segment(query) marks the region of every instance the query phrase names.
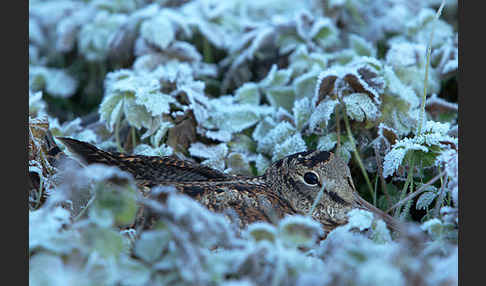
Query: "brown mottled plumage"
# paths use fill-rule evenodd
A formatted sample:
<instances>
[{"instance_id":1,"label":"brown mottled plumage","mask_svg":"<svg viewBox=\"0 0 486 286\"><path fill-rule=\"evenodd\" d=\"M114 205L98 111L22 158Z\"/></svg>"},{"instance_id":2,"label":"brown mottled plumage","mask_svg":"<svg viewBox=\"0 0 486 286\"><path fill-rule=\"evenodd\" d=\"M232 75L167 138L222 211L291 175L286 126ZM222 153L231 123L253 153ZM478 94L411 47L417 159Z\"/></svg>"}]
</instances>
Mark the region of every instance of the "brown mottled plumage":
<instances>
[{"instance_id":1,"label":"brown mottled plumage","mask_svg":"<svg viewBox=\"0 0 486 286\"><path fill-rule=\"evenodd\" d=\"M312 217L321 223L325 229L329 231L347 222L346 212L354 208L369 210L385 220L389 228L396 230L397 224L394 219L361 198L356 191L347 165L338 157L332 153L324 151L310 151L293 154L273 163L262 176L250 177L229 175L201 165L170 157L160 157L136 155L132 156L102 151L87 143L68 138L58 138L75 154L87 163L100 163L117 166L122 169L133 174L139 185L150 187L158 185L173 185L179 191L197 200L212 211L219 212L229 209L235 211L239 217L239 224L243 227L250 223L257 221L274 222L288 214L308 214L322 186L324 183L324 194L312 213Z\"/></svg>"}]
</instances>

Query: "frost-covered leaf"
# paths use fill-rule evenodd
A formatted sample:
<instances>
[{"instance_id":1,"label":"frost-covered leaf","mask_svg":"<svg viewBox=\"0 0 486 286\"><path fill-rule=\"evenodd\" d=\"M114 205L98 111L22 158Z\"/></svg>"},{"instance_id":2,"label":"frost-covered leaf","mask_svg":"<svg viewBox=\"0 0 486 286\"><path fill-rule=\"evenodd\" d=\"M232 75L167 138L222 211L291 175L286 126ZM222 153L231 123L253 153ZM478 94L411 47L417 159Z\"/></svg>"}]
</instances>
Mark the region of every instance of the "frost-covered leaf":
<instances>
[{"instance_id":1,"label":"frost-covered leaf","mask_svg":"<svg viewBox=\"0 0 486 286\"><path fill-rule=\"evenodd\" d=\"M266 77L262 80L259 84L260 87L265 89L267 88L283 86L289 83L292 73L292 71L288 69L278 69L277 65L272 65L272 66Z\"/></svg>"},{"instance_id":2,"label":"frost-covered leaf","mask_svg":"<svg viewBox=\"0 0 486 286\"><path fill-rule=\"evenodd\" d=\"M370 212L365 210L359 209L354 209L348 212L348 220L347 227L350 228L357 228L361 231L362 231L371 227L373 219L373 214Z\"/></svg>"},{"instance_id":3,"label":"frost-covered leaf","mask_svg":"<svg viewBox=\"0 0 486 286\"><path fill-rule=\"evenodd\" d=\"M38 210L29 212L29 253L39 248L41 248L59 253L69 253L75 245L76 241L73 240L74 238L72 233L63 231L63 226L70 223L70 213L66 210L60 207L58 207L51 209L45 207Z\"/></svg>"},{"instance_id":4,"label":"frost-covered leaf","mask_svg":"<svg viewBox=\"0 0 486 286\"><path fill-rule=\"evenodd\" d=\"M320 103L314 110L309 119L309 126L310 130L314 131L315 129L325 127L334 112L336 105L338 105L338 100L330 99L328 98Z\"/></svg>"},{"instance_id":5,"label":"frost-covered leaf","mask_svg":"<svg viewBox=\"0 0 486 286\"><path fill-rule=\"evenodd\" d=\"M295 127L288 122L284 121L279 123L273 128L269 130L269 132L262 134L262 137L255 137L256 134L254 132L254 138L258 143L257 149L259 152L263 152L268 154L271 153L275 146L276 145L285 141L286 139L291 137L295 132Z\"/></svg>"},{"instance_id":6,"label":"frost-covered leaf","mask_svg":"<svg viewBox=\"0 0 486 286\"><path fill-rule=\"evenodd\" d=\"M342 99L345 104L346 108L346 112L351 119L358 121L365 121L363 120L375 121L380 115L378 108L374 102L369 98L369 96L363 93L355 93L347 96Z\"/></svg>"},{"instance_id":7,"label":"frost-covered leaf","mask_svg":"<svg viewBox=\"0 0 486 286\"><path fill-rule=\"evenodd\" d=\"M73 96L77 88L78 84L77 80L70 75L64 70L55 68L48 68L40 66L35 66L29 65L29 87L32 91L36 91L44 89L47 93L51 95L56 97L67 98Z\"/></svg>"},{"instance_id":8,"label":"frost-covered leaf","mask_svg":"<svg viewBox=\"0 0 486 286\"><path fill-rule=\"evenodd\" d=\"M89 61L101 61L105 59L108 52L110 38L114 36L118 28L127 20L127 16L123 14L111 14L105 11L99 11L91 21L81 27L81 29L78 34L78 48L80 53Z\"/></svg>"},{"instance_id":9,"label":"frost-covered leaf","mask_svg":"<svg viewBox=\"0 0 486 286\"><path fill-rule=\"evenodd\" d=\"M125 256L121 260L118 265L118 269L119 273L118 278L122 285L145 285L149 280L151 275L151 271L145 264L134 259L129 258Z\"/></svg>"},{"instance_id":10,"label":"frost-covered leaf","mask_svg":"<svg viewBox=\"0 0 486 286\"><path fill-rule=\"evenodd\" d=\"M43 97L42 91L32 92L29 88L29 115L35 117L35 116L39 116L46 113L46 104L42 99L42 95Z\"/></svg>"},{"instance_id":11,"label":"frost-covered leaf","mask_svg":"<svg viewBox=\"0 0 486 286\"><path fill-rule=\"evenodd\" d=\"M308 71L315 70L324 70L328 65L329 57L328 55L314 52L309 52L307 47L304 45L299 45L295 50L289 57L289 68L294 71L295 74L303 74Z\"/></svg>"},{"instance_id":12,"label":"frost-covered leaf","mask_svg":"<svg viewBox=\"0 0 486 286\"><path fill-rule=\"evenodd\" d=\"M310 117L312 113L311 108L311 102L309 98L305 97L295 102L293 108L292 108L294 124L295 124L297 130L302 130L303 127L307 124Z\"/></svg>"},{"instance_id":13,"label":"frost-covered leaf","mask_svg":"<svg viewBox=\"0 0 486 286\"><path fill-rule=\"evenodd\" d=\"M257 84L253 83L249 82L251 83L246 83L237 89L235 93L235 100L240 103L245 104L245 103L249 104L258 105L260 102L260 97L261 97L259 89Z\"/></svg>"},{"instance_id":14,"label":"frost-covered leaf","mask_svg":"<svg viewBox=\"0 0 486 286\"><path fill-rule=\"evenodd\" d=\"M227 144L223 143L216 145L208 146L198 142L192 144L188 150L192 156L198 157L206 159L201 163L222 171L225 169L225 158L228 153L228 149Z\"/></svg>"},{"instance_id":15,"label":"frost-covered leaf","mask_svg":"<svg viewBox=\"0 0 486 286\"><path fill-rule=\"evenodd\" d=\"M169 19L164 14L160 14L148 20L144 21L141 25L140 31L141 35L144 39L150 43L155 45L162 50L166 49L169 45L175 38L175 34L174 27Z\"/></svg>"},{"instance_id":16,"label":"frost-covered leaf","mask_svg":"<svg viewBox=\"0 0 486 286\"><path fill-rule=\"evenodd\" d=\"M297 246L305 246L309 247L315 242L319 235L324 234L320 226L317 222L313 220L309 217L301 216L293 215L295 216L288 216L281 220L279 224L279 230L280 236L284 241L284 243Z\"/></svg>"},{"instance_id":17,"label":"frost-covered leaf","mask_svg":"<svg viewBox=\"0 0 486 286\"><path fill-rule=\"evenodd\" d=\"M152 263L159 259L162 254L163 250L168 247L171 238L168 232L159 230L153 230L149 231L143 232L140 238L136 243L134 249L134 253L148 263Z\"/></svg>"},{"instance_id":18,"label":"frost-covered leaf","mask_svg":"<svg viewBox=\"0 0 486 286\"><path fill-rule=\"evenodd\" d=\"M227 157L226 161L227 169L228 167L227 172L234 174L251 176L252 174L250 167L248 158L243 154L242 153L232 152Z\"/></svg>"},{"instance_id":19,"label":"frost-covered leaf","mask_svg":"<svg viewBox=\"0 0 486 286\"><path fill-rule=\"evenodd\" d=\"M385 178L393 174L401 164L408 152L419 154L416 158L418 159L417 163L421 162L424 167L431 166L434 162L442 149L449 149L451 145L456 147L457 143L457 139L446 134L450 128L450 124L428 121L425 126L422 134L411 138L405 138L396 142L393 146L391 151L385 156L383 166L383 174Z\"/></svg>"},{"instance_id":20,"label":"frost-covered leaf","mask_svg":"<svg viewBox=\"0 0 486 286\"><path fill-rule=\"evenodd\" d=\"M312 98L314 94L315 90L315 88L319 73L317 68L316 68L295 78L293 82L294 90L295 95L297 99L304 98Z\"/></svg>"},{"instance_id":21,"label":"frost-covered leaf","mask_svg":"<svg viewBox=\"0 0 486 286\"><path fill-rule=\"evenodd\" d=\"M250 224L248 227L247 232L250 237L256 241L260 241L265 240L273 243L276 239L277 235L277 230L274 226L267 223L258 222L256 223Z\"/></svg>"},{"instance_id":22,"label":"frost-covered leaf","mask_svg":"<svg viewBox=\"0 0 486 286\"><path fill-rule=\"evenodd\" d=\"M355 34L351 34L349 37L350 47L360 56L372 57L376 57L376 48L370 43L361 37Z\"/></svg>"},{"instance_id":23,"label":"frost-covered leaf","mask_svg":"<svg viewBox=\"0 0 486 286\"><path fill-rule=\"evenodd\" d=\"M420 210L421 209L425 209L429 207L429 206L437 196L437 194L436 192L428 191L423 193L422 193L417 200L416 204L416 208Z\"/></svg>"},{"instance_id":24,"label":"frost-covered leaf","mask_svg":"<svg viewBox=\"0 0 486 286\"><path fill-rule=\"evenodd\" d=\"M282 142L274 146L273 152L272 155L272 161L275 161L280 159L286 156L294 154L300 152L307 151L307 146L300 133L296 133Z\"/></svg>"},{"instance_id":25,"label":"frost-covered leaf","mask_svg":"<svg viewBox=\"0 0 486 286\"><path fill-rule=\"evenodd\" d=\"M398 42L393 44L388 51L386 57L387 63L392 66L395 73L400 79L402 83L413 88L413 89L418 95L423 93L425 73L426 55L426 44L414 44L407 42ZM440 85L441 83L438 71L431 67L429 67L428 74L428 82L427 89L429 93L438 93L440 90Z\"/></svg>"}]
</instances>

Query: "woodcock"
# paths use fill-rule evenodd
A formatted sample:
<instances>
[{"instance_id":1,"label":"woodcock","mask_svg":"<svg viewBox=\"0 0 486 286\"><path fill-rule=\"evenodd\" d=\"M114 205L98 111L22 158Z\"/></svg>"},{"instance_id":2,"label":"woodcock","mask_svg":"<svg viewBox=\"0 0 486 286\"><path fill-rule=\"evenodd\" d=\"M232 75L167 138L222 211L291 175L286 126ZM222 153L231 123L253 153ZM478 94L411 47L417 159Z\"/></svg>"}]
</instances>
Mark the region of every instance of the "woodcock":
<instances>
[{"instance_id":1,"label":"woodcock","mask_svg":"<svg viewBox=\"0 0 486 286\"><path fill-rule=\"evenodd\" d=\"M240 228L256 221L274 222L286 215L297 214L308 214L323 185L324 191L312 214L313 218L322 224L323 228L328 231L347 222L347 212L355 208L368 210L384 220L390 230L398 230L398 222L388 215L361 198L356 190L348 167L344 161L333 153L324 151L307 151L294 154L272 163L262 176L251 177L226 174L212 168L172 157L132 155L103 151L90 144L70 138L60 137L59 139L67 146L69 150L87 164L100 163L117 167L132 174L140 186L149 187L160 185L173 185L178 191L195 199L212 211L219 212L231 209L238 213Z\"/></svg>"}]
</instances>

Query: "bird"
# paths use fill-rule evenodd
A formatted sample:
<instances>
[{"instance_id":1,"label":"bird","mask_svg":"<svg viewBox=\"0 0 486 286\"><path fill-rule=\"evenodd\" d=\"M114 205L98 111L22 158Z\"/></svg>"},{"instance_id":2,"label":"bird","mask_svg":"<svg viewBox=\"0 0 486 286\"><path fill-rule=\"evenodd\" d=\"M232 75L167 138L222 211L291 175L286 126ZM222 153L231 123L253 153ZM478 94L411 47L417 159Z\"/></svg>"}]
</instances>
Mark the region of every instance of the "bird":
<instances>
[{"instance_id":1,"label":"bird","mask_svg":"<svg viewBox=\"0 0 486 286\"><path fill-rule=\"evenodd\" d=\"M210 210L219 213L229 211L237 214L237 224L243 228L254 222L262 221L273 223L288 215L308 215L321 224L326 233L348 222L347 213L353 209L361 209L369 211L383 220L391 231L399 231L399 222L361 197L354 186L350 170L345 161L334 153L320 150L310 150L289 155L270 164L263 174L259 176L230 175L207 166L170 156L163 157L157 156L133 155L103 151L91 144L67 137L57 137L71 153L85 164L99 163L117 167L124 171L131 173L140 187L151 188L158 186L174 186L178 192L187 195L196 200ZM165 194L161 194L158 199L164 199Z\"/></svg>"}]
</instances>

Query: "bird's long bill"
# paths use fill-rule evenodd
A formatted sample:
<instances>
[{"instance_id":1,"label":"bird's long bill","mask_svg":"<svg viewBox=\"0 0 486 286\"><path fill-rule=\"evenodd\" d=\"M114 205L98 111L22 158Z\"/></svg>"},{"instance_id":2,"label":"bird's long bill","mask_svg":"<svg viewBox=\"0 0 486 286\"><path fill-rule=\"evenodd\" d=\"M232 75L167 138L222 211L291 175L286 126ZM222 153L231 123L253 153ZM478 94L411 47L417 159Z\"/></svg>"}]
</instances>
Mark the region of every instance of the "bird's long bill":
<instances>
[{"instance_id":1,"label":"bird's long bill","mask_svg":"<svg viewBox=\"0 0 486 286\"><path fill-rule=\"evenodd\" d=\"M376 215L380 218L384 220L390 230L394 231L399 233L401 228L400 226L400 222L395 219L391 216L374 206L362 198L356 193L355 195L355 199L357 204L364 209L369 211Z\"/></svg>"}]
</instances>

